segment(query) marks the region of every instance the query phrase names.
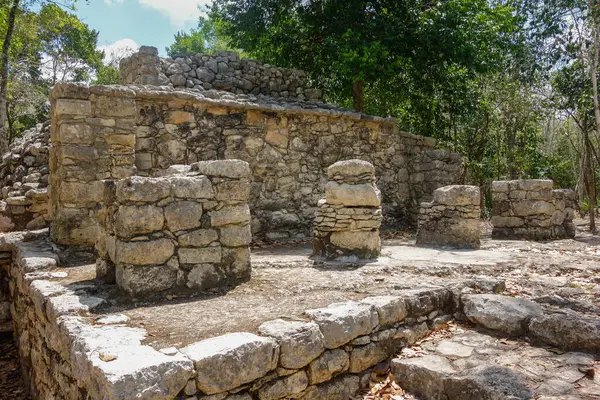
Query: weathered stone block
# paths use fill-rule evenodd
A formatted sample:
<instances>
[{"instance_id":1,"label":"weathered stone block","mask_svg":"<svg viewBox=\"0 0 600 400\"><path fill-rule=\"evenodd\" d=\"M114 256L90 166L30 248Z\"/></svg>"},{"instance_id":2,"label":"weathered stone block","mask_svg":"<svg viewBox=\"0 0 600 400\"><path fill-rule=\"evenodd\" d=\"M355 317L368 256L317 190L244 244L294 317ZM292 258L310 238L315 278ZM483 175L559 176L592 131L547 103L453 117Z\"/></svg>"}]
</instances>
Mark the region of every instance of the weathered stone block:
<instances>
[{"instance_id":1,"label":"weathered stone block","mask_svg":"<svg viewBox=\"0 0 600 400\"><path fill-rule=\"evenodd\" d=\"M248 246L252 240L252 236L250 224L244 226L236 225L229 225L221 227L220 232L220 239L221 243L225 246L231 247Z\"/></svg>"},{"instance_id":2,"label":"weathered stone block","mask_svg":"<svg viewBox=\"0 0 600 400\"><path fill-rule=\"evenodd\" d=\"M261 337L248 333L232 333L198 342L182 349L181 352L193 361L196 369L196 382L198 389L207 394L212 394L224 392L233 389L262 377L276 368L279 354L279 347L274 339Z\"/></svg>"},{"instance_id":3,"label":"weathered stone block","mask_svg":"<svg viewBox=\"0 0 600 400\"><path fill-rule=\"evenodd\" d=\"M378 325L379 318L374 306L368 304L352 302L333 304L326 308L305 311L306 313L319 327L323 335L326 348L331 349L339 347L360 336L370 334L374 328Z\"/></svg>"},{"instance_id":4,"label":"weathered stone block","mask_svg":"<svg viewBox=\"0 0 600 400\"><path fill-rule=\"evenodd\" d=\"M260 400L275 400L298 394L305 390L308 386L308 379L306 374L303 370L299 372L263 385L258 391L258 396Z\"/></svg>"},{"instance_id":5,"label":"weathered stone block","mask_svg":"<svg viewBox=\"0 0 600 400\"><path fill-rule=\"evenodd\" d=\"M57 99L54 104L54 111L58 116L67 115L73 115L77 116L82 115L82 116L91 115L91 103L89 100L67 99Z\"/></svg>"},{"instance_id":6,"label":"weathered stone block","mask_svg":"<svg viewBox=\"0 0 600 400\"><path fill-rule=\"evenodd\" d=\"M457 185L451 185L436 189L433 193L433 199L434 203L453 206L479 206L480 202L480 191L477 186Z\"/></svg>"},{"instance_id":7,"label":"weathered stone block","mask_svg":"<svg viewBox=\"0 0 600 400\"><path fill-rule=\"evenodd\" d=\"M218 160L216 161L203 161L193 164L192 165L192 170L200 173L204 175L219 177L223 177L235 179L248 178L251 176L250 166L247 162L239 160Z\"/></svg>"},{"instance_id":8,"label":"weathered stone block","mask_svg":"<svg viewBox=\"0 0 600 400\"><path fill-rule=\"evenodd\" d=\"M164 212L167 227L173 232L201 227L201 220L203 212L202 204L191 201L176 201L165 207Z\"/></svg>"},{"instance_id":9,"label":"weathered stone block","mask_svg":"<svg viewBox=\"0 0 600 400\"><path fill-rule=\"evenodd\" d=\"M379 296L375 297L369 297L360 301L374 306L378 314L380 326L386 326L395 324L402 321L407 315L407 309L404 298L397 296Z\"/></svg>"},{"instance_id":10,"label":"weathered stone block","mask_svg":"<svg viewBox=\"0 0 600 400\"><path fill-rule=\"evenodd\" d=\"M173 288L177 283L177 270L170 268L165 265L154 266L138 265L117 265L115 269L116 271L116 282L119 288L123 289L128 293L132 295L155 293L167 290Z\"/></svg>"},{"instance_id":11,"label":"weathered stone block","mask_svg":"<svg viewBox=\"0 0 600 400\"><path fill-rule=\"evenodd\" d=\"M173 186L173 193L175 197L190 199L210 199L215 197L212 185L209 179L205 176L177 176L170 179L171 183Z\"/></svg>"},{"instance_id":12,"label":"weathered stone block","mask_svg":"<svg viewBox=\"0 0 600 400\"><path fill-rule=\"evenodd\" d=\"M215 247L195 248L180 248L178 251L179 256L179 260L181 264L195 264L216 263L220 263L222 258L222 252L220 246L213 246Z\"/></svg>"},{"instance_id":13,"label":"weathered stone block","mask_svg":"<svg viewBox=\"0 0 600 400\"><path fill-rule=\"evenodd\" d=\"M210 229L202 229L194 231L183 234L178 237L178 242L180 246L187 247L204 247L218 240L219 238L217 231Z\"/></svg>"},{"instance_id":14,"label":"weathered stone block","mask_svg":"<svg viewBox=\"0 0 600 400\"><path fill-rule=\"evenodd\" d=\"M357 159L348 160L342 161L337 162L328 167L327 172L327 176L330 180L337 176L353 177L357 177L365 175L375 175L375 167L370 163L366 161Z\"/></svg>"},{"instance_id":15,"label":"weathered stone block","mask_svg":"<svg viewBox=\"0 0 600 400\"><path fill-rule=\"evenodd\" d=\"M218 227L231 224L241 224L250 222L250 211L248 205L238 205L234 206L227 206L217 211L213 211L209 213L211 220L211 225L214 227Z\"/></svg>"},{"instance_id":16,"label":"weathered stone block","mask_svg":"<svg viewBox=\"0 0 600 400\"><path fill-rule=\"evenodd\" d=\"M341 349L326 350L322 355L322 356L314 360L309 364L308 373L309 380L312 385L331 380L335 376L348 370L349 366L349 357L348 353Z\"/></svg>"},{"instance_id":17,"label":"weathered stone block","mask_svg":"<svg viewBox=\"0 0 600 400\"><path fill-rule=\"evenodd\" d=\"M163 229L164 221L163 210L159 207L148 205L146 206L120 206L116 215L116 229L118 236L125 238L129 238L137 234L142 234L149 233Z\"/></svg>"},{"instance_id":18,"label":"weathered stone block","mask_svg":"<svg viewBox=\"0 0 600 400\"><path fill-rule=\"evenodd\" d=\"M317 324L292 321L286 321L279 319L264 323L257 329L260 335L275 338L280 346L280 365L285 368L292 369L298 369L305 366L323 352L324 348L324 340Z\"/></svg>"},{"instance_id":19,"label":"weathered stone block","mask_svg":"<svg viewBox=\"0 0 600 400\"><path fill-rule=\"evenodd\" d=\"M330 180L325 187L325 197L328 204L334 205L339 204L347 206L369 206L378 207L381 203L381 194L375 185L369 183L359 184L340 184Z\"/></svg>"},{"instance_id":20,"label":"weathered stone block","mask_svg":"<svg viewBox=\"0 0 600 400\"><path fill-rule=\"evenodd\" d=\"M115 262L120 263L134 265L143 265L164 264L170 259L174 252L175 247L171 239L163 238L149 241L126 242L118 240L116 243L116 258Z\"/></svg>"},{"instance_id":21,"label":"weathered stone block","mask_svg":"<svg viewBox=\"0 0 600 400\"><path fill-rule=\"evenodd\" d=\"M170 196L170 185L168 180L164 178L149 178L134 176L117 182L116 197L118 201L123 202L131 201L134 202L155 202Z\"/></svg>"},{"instance_id":22,"label":"weathered stone block","mask_svg":"<svg viewBox=\"0 0 600 400\"><path fill-rule=\"evenodd\" d=\"M361 258L372 258L377 256L381 250L381 242L378 229L377 231L347 231L333 232L330 237L331 244L340 248L355 251L359 254L361 254Z\"/></svg>"}]
</instances>

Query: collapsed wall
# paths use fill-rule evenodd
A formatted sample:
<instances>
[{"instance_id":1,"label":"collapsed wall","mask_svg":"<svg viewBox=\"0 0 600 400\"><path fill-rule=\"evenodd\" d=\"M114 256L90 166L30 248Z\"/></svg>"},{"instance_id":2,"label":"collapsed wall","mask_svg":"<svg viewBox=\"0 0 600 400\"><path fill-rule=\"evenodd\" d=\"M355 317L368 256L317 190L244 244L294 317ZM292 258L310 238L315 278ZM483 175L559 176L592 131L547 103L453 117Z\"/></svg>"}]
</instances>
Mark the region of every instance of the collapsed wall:
<instances>
[{"instance_id":1,"label":"collapsed wall","mask_svg":"<svg viewBox=\"0 0 600 400\"><path fill-rule=\"evenodd\" d=\"M54 239L63 244L93 244L97 233L96 208L102 201L101 179L118 179L133 175L160 176L172 165L209 160L239 159L250 163L251 185L252 234L270 239L309 237L318 201L324 191L327 167L336 161L358 158L374 164L382 197L384 225L395 225L415 219L419 203L429 199L436 188L457 182L462 160L457 154L435 148L435 140L398 131L395 120L368 116L318 102L293 102L213 91L177 90L161 87L88 86L61 83L52 91L52 139L54 147L51 157L51 208L55 222L52 230Z\"/></svg>"},{"instance_id":2,"label":"collapsed wall","mask_svg":"<svg viewBox=\"0 0 600 400\"><path fill-rule=\"evenodd\" d=\"M310 87L305 71L282 68L261 63L253 60L243 59L236 52L218 52L214 54L208 54L200 53L172 59L159 58L157 48L142 46L138 52L120 61L121 83L126 84L161 85L169 85L176 88L187 88L201 91L215 89L240 94L262 95L299 100L319 100L322 96L321 90Z\"/></svg>"},{"instance_id":3,"label":"collapsed wall","mask_svg":"<svg viewBox=\"0 0 600 400\"><path fill-rule=\"evenodd\" d=\"M8 152L3 155L0 164L0 184L1 188L0 213L0 232L19 230L44 228L49 225L48 202L48 188L49 170L48 165L50 134L50 128L49 123L44 123L22 133L11 145Z\"/></svg>"}]
</instances>

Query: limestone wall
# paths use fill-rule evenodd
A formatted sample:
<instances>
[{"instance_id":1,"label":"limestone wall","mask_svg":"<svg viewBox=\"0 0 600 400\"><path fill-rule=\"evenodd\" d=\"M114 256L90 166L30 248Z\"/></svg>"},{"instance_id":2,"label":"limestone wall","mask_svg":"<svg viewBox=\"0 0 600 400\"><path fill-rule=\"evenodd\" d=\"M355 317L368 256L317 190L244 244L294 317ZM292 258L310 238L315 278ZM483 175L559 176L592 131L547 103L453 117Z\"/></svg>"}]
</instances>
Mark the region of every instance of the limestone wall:
<instances>
[{"instance_id":1,"label":"limestone wall","mask_svg":"<svg viewBox=\"0 0 600 400\"><path fill-rule=\"evenodd\" d=\"M417 235L417 245L447 246L457 248L469 248L476 249L480 247L480 190L477 186L452 185L436 189L433 194L433 201L421 203Z\"/></svg>"},{"instance_id":2,"label":"limestone wall","mask_svg":"<svg viewBox=\"0 0 600 400\"><path fill-rule=\"evenodd\" d=\"M322 98L321 90L309 87L307 76L303 71L281 68L246 59L241 59L236 52L219 52L215 54L198 54L172 59L159 57L157 49L152 47L142 46L139 52L121 61L120 66L121 82L125 84L166 85L177 88L185 88L199 90L221 90L237 94L250 94L301 100L317 100Z\"/></svg>"},{"instance_id":3,"label":"limestone wall","mask_svg":"<svg viewBox=\"0 0 600 400\"><path fill-rule=\"evenodd\" d=\"M196 292L248 280L250 276L250 211L248 205L250 190L250 169L246 162L234 160L195 163L191 168L192 172L156 178L132 177L117 181L105 181L104 207L100 215L100 232L96 248L100 257L97 263L97 276L111 283L115 281L119 287L132 295L185 290Z\"/></svg>"},{"instance_id":4,"label":"limestone wall","mask_svg":"<svg viewBox=\"0 0 600 400\"><path fill-rule=\"evenodd\" d=\"M573 223L575 205L576 200L574 191L567 189L561 189L553 190L553 182L549 180L519 180L515 181L495 181L492 185L492 199L493 203L492 216L493 230L491 235L495 238L543 240L575 237L575 227Z\"/></svg>"},{"instance_id":5,"label":"limestone wall","mask_svg":"<svg viewBox=\"0 0 600 400\"><path fill-rule=\"evenodd\" d=\"M270 239L286 239L310 236L315 211L326 182L326 167L337 161L358 157L375 165L378 186L382 193L384 225L397 227L415 221L419 202L430 199L434 189L457 182L461 167L461 159L457 154L435 148L435 140L398 131L395 120L367 116L318 102L290 102L217 92L177 91L165 88L96 86L88 87L61 83L52 92L53 116L52 132L53 150L51 155L52 207L55 222L52 234L61 243L93 245L95 239L95 211L101 200L101 179L118 179L132 175L159 176L171 165L218 159L240 159L250 163L252 184L250 201L253 234Z\"/></svg>"},{"instance_id":6,"label":"limestone wall","mask_svg":"<svg viewBox=\"0 0 600 400\"><path fill-rule=\"evenodd\" d=\"M50 132L49 124L45 123L22 133L11 145L8 152L2 156L0 164L0 182L1 188L0 213L0 232L6 232L14 230L35 229L45 228L49 224L48 201L48 189L49 171L48 167Z\"/></svg>"}]
</instances>

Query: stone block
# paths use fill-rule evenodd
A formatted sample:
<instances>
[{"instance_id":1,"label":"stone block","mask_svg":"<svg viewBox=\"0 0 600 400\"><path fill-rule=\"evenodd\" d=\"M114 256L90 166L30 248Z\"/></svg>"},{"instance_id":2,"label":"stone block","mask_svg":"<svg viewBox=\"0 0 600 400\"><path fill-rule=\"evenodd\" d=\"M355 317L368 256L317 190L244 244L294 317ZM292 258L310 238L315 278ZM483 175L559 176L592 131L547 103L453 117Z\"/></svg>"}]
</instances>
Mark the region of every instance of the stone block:
<instances>
[{"instance_id":1,"label":"stone block","mask_svg":"<svg viewBox=\"0 0 600 400\"><path fill-rule=\"evenodd\" d=\"M217 231L210 229L199 229L199 230L188 232L181 235L177 239L180 246L187 247L205 247L219 239Z\"/></svg>"},{"instance_id":2,"label":"stone block","mask_svg":"<svg viewBox=\"0 0 600 400\"><path fill-rule=\"evenodd\" d=\"M156 202L169 196L171 186L167 178L149 178L137 176L131 176L133 177L117 181L116 197L119 202L142 202L146 203L151 202Z\"/></svg>"},{"instance_id":3,"label":"stone block","mask_svg":"<svg viewBox=\"0 0 600 400\"><path fill-rule=\"evenodd\" d=\"M294 321L286 321L279 319L264 323L257 329L260 335L274 338L280 346L280 365L285 368L292 369L299 369L305 366L322 353L324 349L324 340L318 326L314 323L309 323Z\"/></svg>"},{"instance_id":4,"label":"stone block","mask_svg":"<svg viewBox=\"0 0 600 400\"><path fill-rule=\"evenodd\" d=\"M104 96L98 96L95 103L95 108L98 115L116 117L125 117L134 116L136 112L135 100L131 98L124 98Z\"/></svg>"},{"instance_id":5,"label":"stone block","mask_svg":"<svg viewBox=\"0 0 600 400\"><path fill-rule=\"evenodd\" d=\"M177 201L165 206L164 213L167 226L171 232L175 232L183 230L187 230L200 227L202 215L203 213L202 204L191 201Z\"/></svg>"},{"instance_id":6,"label":"stone block","mask_svg":"<svg viewBox=\"0 0 600 400\"><path fill-rule=\"evenodd\" d=\"M230 225L224 226L220 228L220 240L222 245L230 247L248 246L252 240L251 226L248 224L243 226L237 225Z\"/></svg>"},{"instance_id":7,"label":"stone block","mask_svg":"<svg viewBox=\"0 0 600 400\"><path fill-rule=\"evenodd\" d=\"M354 250L361 253L364 253L364 258L372 258L378 256L381 250L381 242L379 234L379 231L347 231L333 232L330 237L331 244L343 249Z\"/></svg>"},{"instance_id":8,"label":"stone block","mask_svg":"<svg viewBox=\"0 0 600 400\"><path fill-rule=\"evenodd\" d=\"M249 178L251 175L250 167L247 162L239 160L218 160L214 161L203 161L192 164L192 171L198 172L204 175L218 177L222 177L234 179Z\"/></svg>"},{"instance_id":9,"label":"stone block","mask_svg":"<svg viewBox=\"0 0 600 400\"><path fill-rule=\"evenodd\" d=\"M386 326L395 324L402 321L407 315L407 309L404 297L394 296L379 296L375 297L369 297L360 301L374 306L378 314L380 326Z\"/></svg>"},{"instance_id":10,"label":"stone block","mask_svg":"<svg viewBox=\"0 0 600 400\"><path fill-rule=\"evenodd\" d=\"M453 206L479 206L481 200L479 187L475 186L459 185L451 185L436 189L433 193L433 197L434 203Z\"/></svg>"},{"instance_id":11,"label":"stone block","mask_svg":"<svg viewBox=\"0 0 600 400\"><path fill-rule=\"evenodd\" d=\"M147 241L126 242L118 240L116 243L116 258L115 262L118 264L143 265L153 265L166 263L173 255L175 247L171 239L163 238L155 240Z\"/></svg>"},{"instance_id":12,"label":"stone block","mask_svg":"<svg viewBox=\"0 0 600 400\"><path fill-rule=\"evenodd\" d=\"M335 376L348 370L349 366L349 357L348 353L341 349L335 349L331 350L326 350L321 356L310 363L307 370L310 383L313 385L331 380Z\"/></svg>"},{"instance_id":13,"label":"stone block","mask_svg":"<svg viewBox=\"0 0 600 400\"><path fill-rule=\"evenodd\" d=\"M220 209L216 211L211 211L209 214L211 219L211 223L212 227L218 227L231 224L242 224L250 222L250 210L247 204L245 205L227 206Z\"/></svg>"},{"instance_id":14,"label":"stone block","mask_svg":"<svg viewBox=\"0 0 600 400\"><path fill-rule=\"evenodd\" d=\"M370 163L366 161L357 159L353 159L349 160L341 161L335 163L328 167L327 172L327 176L330 180L337 176L352 177L357 177L365 175L375 175L375 170L374 166Z\"/></svg>"},{"instance_id":15,"label":"stone block","mask_svg":"<svg viewBox=\"0 0 600 400\"><path fill-rule=\"evenodd\" d=\"M170 178L170 181L173 186L173 193L175 197L189 199L210 199L215 197L214 191L210 180L205 176L176 176Z\"/></svg>"},{"instance_id":16,"label":"stone block","mask_svg":"<svg viewBox=\"0 0 600 400\"><path fill-rule=\"evenodd\" d=\"M117 265L115 268L117 286L132 295L136 295L156 293L170 289L176 286L177 282L177 270L164 265L153 266L145 265Z\"/></svg>"},{"instance_id":17,"label":"stone block","mask_svg":"<svg viewBox=\"0 0 600 400\"><path fill-rule=\"evenodd\" d=\"M341 346L360 336L370 334L374 328L378 325L379 318L374 306L368 304L354 302L340 303L333 304L326 308L310 310L305 312L319 327L323 335L326 349L333 349Z\"/></svg>"},{"instance_id":18,"label":"stone block","mask_svg":"<svg viewBox=\"0 0 600 400\"><path fill-rule=\"evenodd\" d=\"M521 190L530 191L536 191L553 190L553 180L533 179L530 180L521 180L517 181L518 185Z\"/></svg>"},{"instance_id":19,"label":"stone block","mask_svg":"<svg viewBox=\"0 0 600 400\"><path fill-rule=\"evenodd\" d=\"M70 124L64 123L60 125L59 131L60 131L59 139L61 143L75 144L86 145L91 145L95 142L95 137L90 126L86 124Z\"/></svg>"},{"instance_id":20,"label":"stone block","mask_svg":"<svg viewBox=\"0 0 600 400\"><path fill-rule=\"evenodd\" d=\"M381 194L377 187L370 183L358 184L340 184L334 181L329 181L325 187L325 197L328 204L336 205L339 204L346 206L366 206L379 207L381 204Z\"/></svg>"},{"instance_id":21,"label":"stone block","mask_svg":"<svg viewBox=\"0 0 600 400\"><path fill-rule=\"evenodd\" d=\"M221 263L222 257L222 252L220 246L212 246L214 247L196 248L182 248L178 249L179 261L182 264L194 264L217 263Z\"/></svg>"},{"instance_id":22,"label":"stone block","mask_svg":"<svg viewBox=\"0 0 600 400\"><path fill-rule=\"evenodd\" d=\"M248 333L233 333L201 341L181 349L181 352L193 361L196 369L196 382L198 389L209 395L223 392L234 389L264 376L270 371L274 370L277 366L279 354L279 347L274 339L261 337Z\"/></svg>"},{"instance_id":23,"label":"stone block","mask_svg":"<svg viewBox=\"0 0 600 400\"><path fill-rule=\"evenodd\" d=\"M53 112L58 116L67 115L82 116L86 116L91 115L91 103L89 100L69 99L57 99L54 104L54 108Z\"/></svg>"},{"instance_id":24,"label":"stone block","mask_svg":"<svg viewBox=\"0 0 600 400\"><path fill-rule=\"evenodd\" d=\"M552 203L544 201L530 201L524 200L513 203L513 209L516 216L546 215L551 216L555 209L554 205Z\"/></svg>"},{"instance_id":25,"label":"stone block","mask_svg":"<svg viewBox=\"0 0 600 400\"><path fill-rule=\"evenodd\" d=\"M137 234L144 234L162 230L164 223L164 217L162 208L150 205L144 206L120 206L115 217L117 235L124 238L129 238Z\"/></svg>"},{"instance_id":26,"label":"stone block","mask_svg":"<svg viewBox=\"0 0 600 400\"><path fill-rule=\"evenodd\" d=\"M291 396L296 395L304 391L308 386L308 379L305 371L300 371L291 375L265 384L258 391L258 398L261 400L275 400L284 398L288 398Z\"/></svg>"}]
</instances>

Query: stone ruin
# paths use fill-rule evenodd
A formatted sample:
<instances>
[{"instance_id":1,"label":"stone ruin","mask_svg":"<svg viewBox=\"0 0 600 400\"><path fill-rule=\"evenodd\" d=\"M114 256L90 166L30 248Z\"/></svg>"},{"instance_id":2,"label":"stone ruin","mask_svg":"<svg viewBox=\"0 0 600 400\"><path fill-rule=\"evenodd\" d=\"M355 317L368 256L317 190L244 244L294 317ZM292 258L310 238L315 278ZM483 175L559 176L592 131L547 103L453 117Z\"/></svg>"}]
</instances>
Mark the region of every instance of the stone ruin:
<instances>
[{"instance_id":1,"label":"stone ruin","mask_svg":"<svg viewBox=\"0 0 600 400\"><path fill-rule=\"evenodd\" d=\"M121 73L127 86L89 86L61 83L52 90L51 146L48 165L49 211L30 217L52 221L50 238L45 230L0 235L0 330L9 323L15 334L26 379L35 399L110 400L132 399L207 400L347 399L366 387L376 366L457 317L505 332L490 311L489 299L472 291L498 291L502 286L493 280L470 280L412 290L411 283L397 281L392 294L369 296L344 288L347 302L324 303L287 318L263 319L249 332L234 332L158 349L150 343L150 331L141 322L127 323L129 317L112 313L113 308L153 305L151 295L169 294L166 300L201 294L198 314L206 312L210 298L201 297L215 288L224 293L251 276L249 244L253 236L275 240L307 237L314 220L315 252L328 258L343 256L376 257L382 249L378 230L383 223L397 226L415 219L421 202L419 241L444 241L434 229L454 232L452 245L479 245L472 230L479 214L476 188L450 186L458 181L460 158L454 153L435 148L435 141L398 131L394 120L363 115L317 101L321 94L308 86L303 74L241 60L228 53L162 61L153 49L144 48L122 63ZM499 313L533 339L575 350L598 351L598 326L588 319L559 319L527 303L528 314L513 318L510 310ZM86 266L65 267L65 257L96 245L95 281ZM25 175L43 181L43 155L39 162L4 180L5 187L22 190ZM567 346L556 338L563 320L578 328ZM415 366L397 359L390 368L399 376L412 376ZM456 385L464 376L430 376L436 387ZM554 191L551 200L555 210L564 210L567 222L569 205L561 207L559 192ZM490 388L469 375L469 389L477 393ZM261 298L283 300L277 290ZM121 304L117 289L133 298ZM229 306L246 310L245 298ZM387 280L397 273L384 266ZM26 189L43 191L44 185ZM268 279L277 281L276 270Z\"/></svg>"},{"instance_id":2,"label":"stone ruin","mask_svg":"<svg viewBox=\"0 0 600 400\"><path fill-rule=\"evenodd\" d=\"M313 254L330 258L337 258L345 256L353 256L359 259L367 259L376 258L381 250L381 244L379 229L382 220L381 199L381 194L375 183L375 169L371 163L359 160L348 160L335 163L328 168L327 173L328 181L325 187L325 198L319 201L315 217L315 224L313 244Z\"/></svg>"},{"instance_id":3,"label":"stone ruin","mask_svg":"<svg viewBox=\"0 0 600 400\"><path fill-rule=\"evenodd\" d=\"M221 90L237 94L261 95L300 101L309 100L321 100L322 94L320 90L309 86L307 77L304 71L281 68L246 59L240 59L239 53L231 52L218 52L214 54L198 54L172 59L159 58L157 48L142 46L138 53L122 60L120 64L120 72L122 84L155 85L159 86L168 85L180 89L193 89L198 91L213 90Z\"/></svg>"},{"instance_id":4,"label":"stone ruin","mask_svg":"<svg viewBox=\"0 0 600 400\"><path fill-rule=\"evenodd\" d=\"M111 283L116 282L119 288L134 296L169 291L192 290L196 292L243 282L250 278L250 211L247 203L250 193L250 172L248 164L242 161L227 160L194 163L190 172L155 178L132 177L117 181L105 180L104 209L100 214L100 233L96 248L100 257L97 262L97 277Z\"/></svg>"},{"instance_id":5,"label":"stone ruin","mask_svg":"<svg viewBox=\"0 0 600 400\"><path fill-rule=\"evenodd\" d=\"M3 155L0 165L0 184L2 188L0 204L0 232L4 232L16 230L34 230L49 226L48 193L49 169L48 165L50 133L50 124L44 123L22 133L11 145L10 151Z\"/></svg>"},{"instance_id":6,"label":"stone ruin","mask_svg":"<svg viewBox=\"0 0 600 400\"><path fill-rule=\"evenodd\" d=\"M573 221L576 202L575 193L569 189L559 189L553 190L553 180L520 180L518 181L496 181L492 183L492 222L493 226L492 237L499 239L513 239L546 240L566 238L571 238L575 236L575 228Z\"/></svg>"},{"instance_id":7,"label":"stone ruin","mask_svg":"<svg viewBox=\"0 0 600 400\"><path fill-rule=\"evenodd\" d=\"M417 234L417 245L429 245L476 249L480 248L480 213L480 189L475 186L452 185L436 189L433 194L433 201L421 203Z\"/></svg>"}]
</instances>

